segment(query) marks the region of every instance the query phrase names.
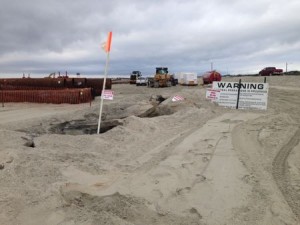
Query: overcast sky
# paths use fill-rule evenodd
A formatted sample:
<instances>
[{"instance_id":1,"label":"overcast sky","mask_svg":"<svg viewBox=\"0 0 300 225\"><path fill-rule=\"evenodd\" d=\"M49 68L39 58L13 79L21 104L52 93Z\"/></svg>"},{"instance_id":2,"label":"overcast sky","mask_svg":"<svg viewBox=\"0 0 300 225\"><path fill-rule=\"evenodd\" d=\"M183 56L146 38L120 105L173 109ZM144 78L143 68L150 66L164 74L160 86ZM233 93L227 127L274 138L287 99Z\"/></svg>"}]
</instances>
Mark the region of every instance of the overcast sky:
<instances>
[{"instance_id":1,"label":"overcast sky","mask_svg":"<svg viewBox=\"0 0 300 225\"><path fill-rule=\"evenodd\" d=\"M67 71L72 74L104 74L106 55L100 45L105 42L109 31L113 32L110 60L109 74L127 75L133 70L139 70L146 75L154 74L156 66L168 66L170 72L196 72L200 74L211 69L211 66L224 74L228 73L235 74L257 73L262 68L268 66L275 66L285 70L288 62L288 70L300 70L300 0L294 0L183 0L88 0L0 0L0 26L1 30L0 41L0 75L7 73L31 73L48 74L59 71Z\"/></svg>"}]
</instances>

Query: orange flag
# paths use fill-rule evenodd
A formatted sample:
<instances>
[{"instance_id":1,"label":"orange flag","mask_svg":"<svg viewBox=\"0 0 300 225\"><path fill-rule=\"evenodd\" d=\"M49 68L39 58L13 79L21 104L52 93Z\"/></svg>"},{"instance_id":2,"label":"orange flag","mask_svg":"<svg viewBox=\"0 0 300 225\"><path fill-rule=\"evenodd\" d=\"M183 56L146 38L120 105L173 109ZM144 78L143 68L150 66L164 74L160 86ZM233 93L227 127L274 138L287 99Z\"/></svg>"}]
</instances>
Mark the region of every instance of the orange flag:
<instances>
[{"instance_id":1,"label":"orange flag","mask_svg":"<svg viewBox=\"0 0 300 225\"><path fill-rule=\"evenodd\" d=\"M103 50L107 53L110 52L111 46L112 36L112 32L109 32L108 34L107 41L104 43L102 45Z\"/></svg>"}]
</instances>

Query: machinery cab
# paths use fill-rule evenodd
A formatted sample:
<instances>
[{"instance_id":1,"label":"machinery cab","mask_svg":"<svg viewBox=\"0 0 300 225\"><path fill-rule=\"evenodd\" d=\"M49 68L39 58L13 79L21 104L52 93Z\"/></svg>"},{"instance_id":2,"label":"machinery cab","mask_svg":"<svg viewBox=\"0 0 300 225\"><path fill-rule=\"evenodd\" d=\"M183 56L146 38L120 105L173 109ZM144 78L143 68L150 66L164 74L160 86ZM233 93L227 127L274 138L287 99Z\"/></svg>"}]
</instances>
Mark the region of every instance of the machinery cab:
<instances>
[{"instance_id":1,"label":"machinery cab","mask_svg":"<svg viewBox=\"0 0 300 225\"><path fill-rule=\"evenodd\" d=\"M156 70L156 74L162 74L163 75L168 74L168 68L166 67L157 67Z\"/></svg>"},{"instance_id":2,"label":"machinery cab","mask_svg":"<svg viewBox=\"0 0 300 225\"><path fill-rule=\"evenodd\" d=\"M168 73L168 68L166 67L157 67L156 70L155 79L158 80L165 80L170 79L170 75Z\"/></svg>"},{"instance_id":3,"label":"machinery cab","mask_svg":"<svg viewBox=\"0 0 300 225\"><path fill-rule=\"evenodd\" d=\"M141 73L140 71L132 71L130 75L130 84L136 84L136 80L143 75Z\"/></svg>"},{"instance_id":4,"label":"machinery cab","mask_svg":"<svg viewBox=\"0 0 300 225\"><path fill-rule=\"evenodd\" d=\"M153 78L149 78L148 81L148 87L156 87L154 88L163 87L171 87L172 85L171 79L171 75L168 74L168 68L166 67L156 67L156 72Z\"/></svg>"}]
</instances>

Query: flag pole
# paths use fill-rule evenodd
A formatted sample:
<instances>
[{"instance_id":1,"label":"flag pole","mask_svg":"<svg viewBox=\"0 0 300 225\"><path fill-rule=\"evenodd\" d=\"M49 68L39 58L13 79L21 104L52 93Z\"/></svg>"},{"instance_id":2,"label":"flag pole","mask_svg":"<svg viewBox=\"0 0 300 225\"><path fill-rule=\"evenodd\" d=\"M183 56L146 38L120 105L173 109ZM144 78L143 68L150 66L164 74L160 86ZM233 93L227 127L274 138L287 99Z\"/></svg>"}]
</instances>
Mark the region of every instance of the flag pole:
<instances>
[{"instance_id":1,"label":"flag pole","mask_svg":"<svg viewBox=\"0 0 300 225\"><path fill-rule=\"evenodd\" d=\"M103 103L103 94L105 90L106 84L107 73L108 69L109 59L110 48L112 35L112 32L109 32L105 48L106 53L107 51L107 56L105 68L104 75L103 87L102 89L100 105L99 114L98 126L97 130L97 134L101 133L100 132L101 122L102 113Z\"/></svg>"},{"instance_id":2,"label":"flag pole","mask_svg":"<svg viewBox=\"0 0 300 225\"><path fill-rule=\"evenodd\" d=\"M109 57L109 53L108 51L107 56L105 70L104 79L102 91L101 96L100 106L99 115L98 125L97 134L101 133L100 132L101 120L102 115L103 101L103 94L105 90L106 84L107 71L108 67Z\"/></svg>"}]
</instances>

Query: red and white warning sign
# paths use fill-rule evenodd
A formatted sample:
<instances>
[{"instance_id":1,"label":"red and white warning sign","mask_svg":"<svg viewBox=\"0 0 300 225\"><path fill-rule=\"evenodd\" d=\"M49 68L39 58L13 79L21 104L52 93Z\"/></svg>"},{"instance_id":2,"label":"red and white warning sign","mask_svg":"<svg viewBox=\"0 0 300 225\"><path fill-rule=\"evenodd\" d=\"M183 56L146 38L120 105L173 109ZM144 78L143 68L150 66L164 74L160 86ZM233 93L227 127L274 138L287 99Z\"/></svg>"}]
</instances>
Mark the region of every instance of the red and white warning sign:
<instances>
[{"instance_id":1,"label":"red and white warning sign","mask_svg":"<svg viewBox=\"0 0 300 225\"><path fill-rule=\"evenodd\" d=\"M102 96L100 96L104 99L109 100L113 100L114 94L115 93L111 90L106 90L102 91Z\"/></svg>"},{"instance_id":2,"label":"red and white warning sign","mask_svg":"<svg viewBox=\"0 0 300 225\"><path fill-rule=\"evenodd\" d=\"M220 98L220 90L212 89L207 89L206 92L206 98L212 101L218 101Z\"/></svg>"},{"instance_id":3,"label":"red and white warning sign","mask_svg":"<svg viewBox=\"0 0 300 225\"><path fill-rule=\"evenodd\" d=\"M181 101L184 100L184 97L177 95L175 95L172 99L173 102L177 101Z\"/></svg>"}]
</instances>

